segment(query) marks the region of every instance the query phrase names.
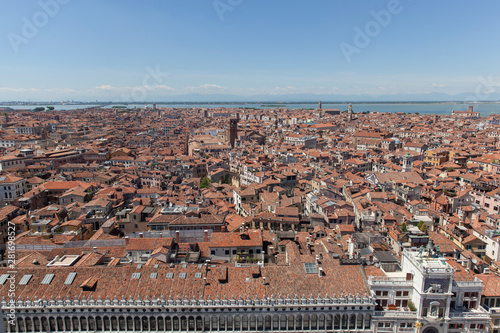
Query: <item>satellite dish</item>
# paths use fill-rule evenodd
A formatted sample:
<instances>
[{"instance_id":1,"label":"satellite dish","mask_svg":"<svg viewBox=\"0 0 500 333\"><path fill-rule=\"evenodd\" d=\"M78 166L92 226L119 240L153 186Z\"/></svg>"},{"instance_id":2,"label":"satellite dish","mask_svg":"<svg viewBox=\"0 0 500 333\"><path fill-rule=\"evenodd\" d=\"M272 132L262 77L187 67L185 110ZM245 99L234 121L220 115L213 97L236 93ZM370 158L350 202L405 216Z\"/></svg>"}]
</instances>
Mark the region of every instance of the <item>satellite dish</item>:
<instances>
[{"instance_id":1,"label":"satellite dish","mask_svg":"<svg viewBox=\"0 0 500 333\"><path fill-rule=\"evenodd\" d=\"M473 258L472 261L472 263L476 264L477 263L477 259Z\"/></svg>"}]
</instances>

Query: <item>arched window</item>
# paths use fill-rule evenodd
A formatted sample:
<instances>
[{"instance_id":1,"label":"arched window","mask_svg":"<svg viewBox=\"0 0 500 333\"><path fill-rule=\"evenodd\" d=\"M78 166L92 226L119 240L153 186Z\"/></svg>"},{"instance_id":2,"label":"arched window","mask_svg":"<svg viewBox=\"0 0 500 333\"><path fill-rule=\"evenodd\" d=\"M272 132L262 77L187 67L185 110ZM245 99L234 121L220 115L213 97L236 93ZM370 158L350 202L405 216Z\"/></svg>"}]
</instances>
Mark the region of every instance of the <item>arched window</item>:
<instances>
[{"instance_id":1,"label":"arched window","mask_svg":"<svg viewBox=\"0 0 500 333\"><path fill-rule=\"evenodd\" d=\"M295 326L296 330L301 330L302 328L302 317L301 315L297 315L295 319Z\"/></svg>"},{"instance_id":2,"label":"arched window","mask_svg":"<svg viewBox=\"0 0 500 333\"><path fill-rule=\"evenodd\" d=\"M365 318L365 323L364 328L365 330L370 328L371 326L371 315L367 313L364 317L365 317L364 320Z\"/></svg>"},{"instance_id":3,"label":"arched window","mask_svg":"<svg viewBox=\"0 0 500 333\"><path fill-rule=\"evenodd\" d=\"M126 329L126 321L124 317L120 316L118 319L118 324L120 332L121 331L125 331Z\"/></svg>"},{"instance_id":4,"label":"arched window","mask_svg":"<svg viewBox=\"0 0 500 333\"><path fill-rule=\"evenodd\" d=\"M133 320L131 316L127 316L126 321L126 330L131 331L135 330L134 329Z\"/></svg>"},{"instance_id":5,"label":"arched window","mask_svg":"<svg viewBox=\"0 0 500 333\"><path fill-rule=\"evenodd\" d=\"M363 314L359 314L357 315L356 328L358 329L362 329L363 327Z\"/></svg>"},{"instance_id":6,"label":"arched window","mask_svg":"<svg viewBox=\"0 0 500 333\"><path fill-rule=\"evenodd\" d=\"M211 323L212 321L212 325L211 330L214 331L218 331L218 318L216 316L212 316Z\"/></svg>"},{"instance_id":7,"label":"arched window","mask_svg":"<svg viewBox=\"0 0 500 333\"><path fill-rule=\"evenodd\" d=\"M348 327L348 323L349 319L347 314L343 314L345 315L342 315L342 329L347 329Z\"/></svg>"},{"instance_id":8,"label":"arched window","mask_svg":"<svg viewBox=\"0 0 500 333\"><path fill-rule=\"evenodd\" d=\"M305 314L303 318L303 329L305 330L309 330L310 328L310 316L307 314Z\"/></svg>"},{"instance_id":9,"label":"arched window","mask_svg":"<svg viewBox=\"0 0 500 333\"><path fill-rule=\"evenodd\" d=\"M36 332L40 332L41 328L41 323L39 318L37 317L36 316L33 320L34 330Z\"/></svg>"},{"instance_id":10,"label":"arched window","mask_svg":"<svg viewBox=\"0 0 500 333\"><path fill-rule=\"evenodd\" d=\"M323 330L325 329L325 316L324 314L320 314L319 316L318 329Z\"/></svg>"},{"instance_id":11,"label":"arched window","mask_svg":"<svg viewBox=\"0 0 500 333\"><path fill-rule=\"evenodd\" d=\"M289 315L288 318L288 330L293 330L294 324L294 319L293 315Z\"/></svg>"},{"instance_id":12,"label":"arched window","mask_svg":"<svg viewBox=\"0 0 500 333\"><path fill-rule=\"evenodd\" d=\"M167 331L171 331L172 329L172 318L170 317L166 317L165 320L165 330Z\"/></svg>"},{"instance_id":13,"label":"arched window","mask_svg":"<svg viewBox=\"0 0 500 333\"><path fill-rule=\"evenodd\" d=\"M97 316L95 319L96 325L96 330L101 331L103 330L102 320L101 317Z\"/></svg>"},{"instance_id":14,"label":"arched window","mask_svg":"<svg viewBox=\"0 0 500 333\"><path fill-rule=\"evenodd\" d=\"M228 331L232 331L234 330L233 325L233 317L230 315L229 314L226 318L227 322L227 326L226 330Z\"/></svg>"},{"instance_id":15,"label":"arched window","mask_svg":"<svg viewBox=\"0 0 500 333\"><path fill-rule=\"evenodd\" d=\"M65 330L68 331L73 331L76 329L72 328L71 318L70 317L66 317L64 318Z\"/></svg>"},{"instance_id":16,"label":"arched window","mask_svg":"<svg viewBox=\"0 0 500 333\"><path fill-rule=\"evenodd\" d=\"M341 322L341 316L338 314L337 313L334 317L334 328L335 330L339 330L341 326L340 320Z\"/></svg>"},{"instance_id":17,"label":"arched window","mask_svg":"<svg viewBox=\"0 0 500 333\"><path fill-rule=\"evenodd\" d=\"M23 318L19 317L17 319L17 327L11 327L11 329L15 331L16 330L20 332L26 331L25 327L24 326L24 322Z\"/></svg>"},{"instance_id":18,"label":"arched window","mask_svg":"<svg viewBox=\"0 0 500 333\"><path fill-rule=\"evenodd\" d=\"M154 316L150 316L149 321L150 327L149 325L149 330L152 331L156 331L157 328L155 327L157 326L156 323L156 318Z\"/></svg>"},{"instance_id":19,"label":"arched window","mask_svg":"<svg viewBox=\"0 0 500 333\"><path fill-rule=\"evenodd\" d=\"M78 317L72 317L72 330L77 331L81 330L80 329L79 321Z\"/></svg>"},{"instance_id":20,"label":"arched window","mask_svg":"<svg viewBox=\"0 0 500 333\"><path fill-rule=\"evenodd\" d=\"M202 317L201 316L197 316L199 317L196 317L196 330L198 331L203 329Z\"/></svg>"},{"instance_id":21,"label":"arched window","mask_svg":"<svg viewBox=\"0 0 500 333\"><path fill-rule=\"evenodd\" d=\"M183 316L183 317L180 318L181 324L181 329L182 331L186 331L187 329L187 318Z\"/></svg>"},{"instance_id":22,"label":"arched window","mask_svg":"<svg viewBox=\"0 0 500 333\"><path fill-rule=\"evenodd\" d=\"M269 315L268 314L265 318L265 330L270 330L272 329L271 325L272 317Z\"/></svg>"},{"instance_id":23,"label":"arched window","mask_svg":"<svg viewBox=\"0 0 500 333\"><path fill-rule=\"evenodd\" d=\"M247 315L243 315L242 318L242 330L246 331L247 330L249 329L248 322L248 317Z\"/></svg>"},{"instance_id":24,"label":"arched window","mask_svg":"<svg viewBox=\"0 0 500 333\"><path fill-rule=\"evenodd\" d=\"M51 331L56 331L56 321L54 317L50 317L49 320L49 327ZM62 321L61 322L62 324Z\"/></svg>"},{"instance_id":25,"label":"arched window","mask_svg":"<svg viewBox=\"0 0 500 333\"><path fill-rule=\"evenodd\" d=\"M240 316L236 315L234 318L234 330L237 331L241 330L241 320Z\"/></svg>"},{"instance_id":26,"label":"arched window","mask_svg":"<svg viewBox=\"0 0 500 333\"><path fill-rule=\"evenodd\" d=\"M256 330L256 319L255 315L251 315L250 318L250 325L249 329L252 331Z\"/></svg>"},{"instance_id":27,"label":"arched window","mask_svg":"<svg viewBox=\"0 0 500 333\"><path fill-rule=\"evenodd\" d=\"M330 314L329 313L326 317L326 329L328 330L332 330L333 328L333 316Z\"/></svg>"},{"instance_id":28,"label":"arched window","mask_svg":"<svg viewBox=\"0 0 500 333\"><path fill-rule=\"evenodd\" d=\"M434 301L430 303L430 306L429 317L434 317L434 318L439 316L439 302L435 301Z\"/></svg>"},{"instance_id":29,"label":"arched window","mask_svg":"<svg viewBox=\"0 0 500 333\"><path fill-rule=\"evenodd\" d=\"M350 316L349 325L349 329L355 329L356 320L356 316L355 314L351 314Z\"/></svg>"},{"instance_id":30,"label":"arched window","mask_svg":"<svg viewBox=\"0 0 500 333\"><path fill-rule=\"evenodd\" d=\"M116 331L119 330L118 323L118 319L114 316L113 315L110 319L111 325L111 329L112 331Z\"/></svg>"},{"instance_id":31,"label":"arched window","mask_svg":"<svg viewBox=\"0 0 500 333\"><path fill-rule=\"evenodd\" d=\"M89 317L88 320L88 329L91 330L91 331L96 329L95 320L93 317Z\"/></svg>"},{"instance_id":32,"label":"arched window","mask_svg":"<svg viewBox=\"0 0 500 333\"><path fill-rule=\"evenodd\" d=\"M163 317L159 317L157 318L158 330L161 331L165 330L165 326L164 319ZM200 328L201 330L201 325Z\"/></svg>"},{"instance_id":33,"label":"arched window","mask_svg":"<svg viewBox=\"0 0 500 333\"><path fill-rule=\"evenodd\" d=\"M134 330L137 331L142 331L141 328L141 321L139 317L137 316L135 317L134 318Z\"/></svg>"},{"instance_id":34,"label":"arched window","mask_svg":"<svg viewBox=\"0 0 500 333\"><path fill-rule=\"evenodd\" d=\"M210 317L206 317L202 318L204 319L204 330L206 331L210 331Z\"/></svg>"},{"instance_id":35,"label":"arched window","mask_svg":"<svg viewBox=\"0 0 500 333\"><path fill-rule=\"evenodd\" d=\"M25 322L26 324L26 331L32 331L34 330L33 325L32 319L28 317Z\"/></svg>"},{"instance_id":36,"label":"arched window","mask_svg":"<svg viewBox=\"0 0 500 333\"><path fill-rule=\"evenodd\" d=\"M317 324L318 316L316 314L312 314L311 317L311 328L312 330L316 330L317 328Z\"/></svg>"},{"instance_id":37,"label":"arched window","mask_svg":"<svg viewBox=\"0 0 500 333\"><path fill-rule=\"evenodd\" d=\"M102 320L103 320L103 326L105 331L109 331L110 329L110 321L109 317L105 316L104 316Z\"/></svg>"},{"instance_id":38,"label":"arched window","mask_svg":"<svg viewBox=\"0 0 500 333\"><path fill-rule=\"evenodd\" d=\"M86 317L80 317L80 329L84 331L87 330L88 326L88 324L87 326L88 321Z\"/></svg>"}]
</instances>

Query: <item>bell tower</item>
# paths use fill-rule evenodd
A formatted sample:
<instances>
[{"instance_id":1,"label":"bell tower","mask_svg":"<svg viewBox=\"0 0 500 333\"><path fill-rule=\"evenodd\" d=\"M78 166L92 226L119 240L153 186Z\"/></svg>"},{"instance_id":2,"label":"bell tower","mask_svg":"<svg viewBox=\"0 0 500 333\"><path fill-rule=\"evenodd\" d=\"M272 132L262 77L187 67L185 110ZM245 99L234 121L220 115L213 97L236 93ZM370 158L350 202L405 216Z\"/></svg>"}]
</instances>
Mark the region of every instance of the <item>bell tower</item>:
<instances>
[{"instance_id":1,"label":"bell tower","mask_svg":"<svg viewBox=\"0 0 500 333\"><path fill-rule=\"evenodd\" d=\"M236 118L231 118L229 124L229 142L232 148L236 147L235 146L235 142L237 138L238 127L239 117L239 113L238 115L237 113Z\"/></svg>"},{"instance_id":2,"label":"bell tower","mask_svg":"<svg viewBox=\"0 0 500 333\"><path fill-rule=\"evenodd\" d=\"M413 161L411 154L408 151L403 157L403 161L402 172L410 172L412 171Z\"/></svg>"}]
</instances>

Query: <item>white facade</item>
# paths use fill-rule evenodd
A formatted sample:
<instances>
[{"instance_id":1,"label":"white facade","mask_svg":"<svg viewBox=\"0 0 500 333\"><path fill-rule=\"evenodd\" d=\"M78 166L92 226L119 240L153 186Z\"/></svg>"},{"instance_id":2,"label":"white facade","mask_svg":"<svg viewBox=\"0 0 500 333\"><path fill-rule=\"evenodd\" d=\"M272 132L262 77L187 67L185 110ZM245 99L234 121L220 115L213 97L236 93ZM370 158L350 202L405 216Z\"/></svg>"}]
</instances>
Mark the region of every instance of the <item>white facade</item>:
<instances>
[{"instance_id":1,"label":"white facade","mask_svg":"<svg viewBox=\"0 0 500 333\"><path fill-rule=\"evenodd\" d=\"M473 230L473 235L483 241L486 245L486 256L492 261L500 261L500 229L495 230L488 230L483 234L482 234L475 230Z\"/></svg>"},{"instance_id":2,"label":"white facade","mask_svg":"<svg viewBox=\"0 0 500 333\"><path fill-rule=\"evenodd\" d=\"M311 148L316 146L317 141L317 137L308 135L300 136L291 135L285 137L286 143L295 146L304 146L307 148Z\"/></svg>"},{"instance_id":3,"label":"white facade","mask_svg":"<svg viewBox=\"0 0 500 333\"><path fill-rule=\"evenodd\" d=\"M25 187L25 180L21 179L12 181L10 181L4 176L0 176L0 201L9 202L13 201L24 194L26 190Z\"/></svg>"},{"instance_id":4,"label":"white facade","mask_svg":"<svg viewBox=\"0 0 500 333\"><path fill-rule=\"evenodd\" d=\"M426 333L467 332L486 332L489 325L489 312L480 306L480 301L483 284L481 280L476 278L466 281L454 280L454 274L456 270L441 257L436 257L426 251L412 251L404 250L402 259L400 272L390 273L383 277L369 277L369 284L376 299L380 311L375 311L374 324L374 332L414 332L416 327L421 325L419 332ZM411 309L412 302L415 312Z\"/></svg>"}]
</instances>

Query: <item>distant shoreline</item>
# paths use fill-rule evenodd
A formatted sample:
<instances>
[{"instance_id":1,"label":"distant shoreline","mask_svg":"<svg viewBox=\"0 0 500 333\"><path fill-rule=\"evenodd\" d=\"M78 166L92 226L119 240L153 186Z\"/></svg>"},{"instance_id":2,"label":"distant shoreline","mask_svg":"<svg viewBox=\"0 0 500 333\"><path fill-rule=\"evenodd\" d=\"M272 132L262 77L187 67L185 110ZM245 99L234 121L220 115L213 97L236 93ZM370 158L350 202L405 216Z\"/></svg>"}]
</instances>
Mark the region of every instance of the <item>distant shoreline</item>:
<instances>
[{"instance_id":1,"label":"distant shoreline","mask_svg":"<svg viewBox=\"0 0 500 333\"><path fill-rule=\"evenodd\" d=\"M64 102L0 102L0 107L5 106L37 106L60 105L65 105L69 106L76 105L109 105L113 104L118 105L140 105L145 104L150 105L154 104L169 105L230 105L239 104L243 105L254 104L264 104L261 106L278 107L289 104L316 104L320 101L224 101L202 101L198 102L182 101L141 101L128 103L112 101L98 102L74 102L70 103ZM376 104L450 104L500 104L500 101L355 101L321 101L324 104L345 104L352 103L353 105Z\"/></svg>"}]
</instances>

